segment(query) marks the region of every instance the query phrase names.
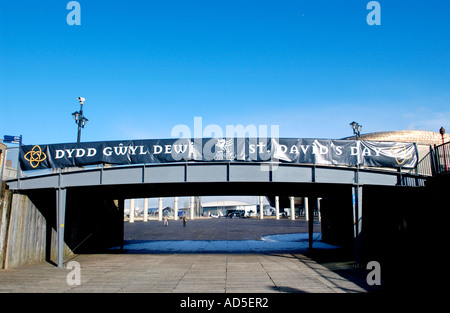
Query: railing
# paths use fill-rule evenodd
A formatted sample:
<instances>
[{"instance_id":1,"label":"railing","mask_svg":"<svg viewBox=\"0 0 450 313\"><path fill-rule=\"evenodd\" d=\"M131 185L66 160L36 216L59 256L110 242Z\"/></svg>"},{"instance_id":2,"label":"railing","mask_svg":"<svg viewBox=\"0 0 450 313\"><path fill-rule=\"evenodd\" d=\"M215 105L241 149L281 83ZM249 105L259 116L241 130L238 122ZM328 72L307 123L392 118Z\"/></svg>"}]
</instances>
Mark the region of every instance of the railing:
<instances>
[{"instance_id":1,"label":"railing","mask_svg":"<svg viewBox=\"0 0 450 313\"><path fill-rule=\"evenodd\" d=\"M426 184L427 176L421 176L413 174L412 175L407 173L403 174L399 173L398 180L398 186L420 187L424 187Z\"/></svg>"},{"instance_id":2,"label":"railing","mask_svg":"<svg viewBox=\"0 0 450 313\"><path fill-rule=\"evenodd\" d=\"M434 170L435 174L440 174L449 172L450 166L450 142L448 142L434 147L435 155L435 163Z\"/></svg>"},{"instance_id":3,"label":"railing","mask_svg":"<svg viewBox=\"0 0 450 313\"><path fill-rule=\"evenodd\" d=\"M430 152L423 157L418 163L416 167L408 172L408 173L412 175L416 175L420 177L428 177L436 175L450 172L450 142L439 145L435 145L434 147L430 146Z\"/></svg>"},{"instance_id":4,"label":"railing","mask_svg":"<svg viewBox=\"0 0 450 313\"><path fill-rule=\"evenodd\" d=\"M413 169L408 173L423 176L433 176L433 171L435 154L432 148L430 148L430 152L421 159L417 164L416 168Z\"/></svg>"}]
</instances>

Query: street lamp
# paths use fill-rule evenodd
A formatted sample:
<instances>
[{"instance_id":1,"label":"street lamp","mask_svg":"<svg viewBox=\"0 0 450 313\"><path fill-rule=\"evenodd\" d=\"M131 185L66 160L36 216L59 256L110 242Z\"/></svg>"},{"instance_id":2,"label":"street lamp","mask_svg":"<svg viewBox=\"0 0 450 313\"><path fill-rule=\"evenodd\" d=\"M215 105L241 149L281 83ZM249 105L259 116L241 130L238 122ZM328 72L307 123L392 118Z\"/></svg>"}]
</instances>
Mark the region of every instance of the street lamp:
<instances>
[{"instance_id":1,"label":"street lamp","mask_svg":"<svg viewBox=\"0 0 450 313\"><path fill-rule=\"evenodd\" d=\"M354 243L355 253L355 260L357 266L361 266L360 262L361 254L361 244L362 236L361 238L362 218L362 189L359 182L359 172L360 162L359 158L360 156L358 152L356 166L355 180L355 184L352 188L353 206L354 232L354 237L355 245ZM360 147L360 133L363 125L359 125L357 122L353 121L350 125L357 140L357 147L359 152Z\"/></svg>"},{"instance_id":2,"label":"street lamp","mask_svg":"<svg viewBox=\"0 0 450 313\"><path fill-rule=\"evenodd\" d=\"M446 150L446 146L444 146L445 141L444 137L445 133L445 129L441 126L440 130L439 131L441 135L442 139L442 149L443 151L445 171L448 172L447 159Z\"/></svg>"},{"instance_id":3,"label":"street lamp","mask_svg":"<svg viewBox=\"0 0 450 313\"><path fill-rule=\"evenodd\" d=\"M362 127L362 125L360 125L356 122L354 121L350 123L351 128L352 126L353 132L356 136L357 140L358 139L360 138L360 134Z\"/></svg>"},{"instance_id":4,"label":"street lamp","mask_svg":"<svg viewBox=\"0 0 450 313\"><path fill-rule=\"evenodd\" d=\"M81 128L84 128L85 125L88 121L88 119L84 117L83 112L83 105L85 100L86 99L82 97L78 97L78 99L80 103L80 111L75 111L77 112L72 113L72 115L74 118L75 122L78 126L78 130L77 143L80 143L81 135Z\"/></svg>"},{"instance_id":5,"label":"street lamp","mask_svg":"<svg viewBox=\"0 0 450 313\"><path fill-rule=\"evenodd\" d=\"M445 142L444 137L445 133L445 129L441 126L440 130L439 131L441 135L442 139L442 144L446 143Z\"/></svg>"}]
</instances>

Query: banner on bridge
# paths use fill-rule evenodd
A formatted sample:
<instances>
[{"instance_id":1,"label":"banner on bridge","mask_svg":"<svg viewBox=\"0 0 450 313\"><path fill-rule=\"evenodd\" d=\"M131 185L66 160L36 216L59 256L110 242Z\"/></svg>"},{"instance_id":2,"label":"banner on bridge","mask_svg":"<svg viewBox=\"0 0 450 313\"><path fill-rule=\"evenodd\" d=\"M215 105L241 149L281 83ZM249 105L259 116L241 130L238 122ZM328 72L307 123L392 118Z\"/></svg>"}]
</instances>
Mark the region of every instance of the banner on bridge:
<instances>
[{"instance_id":1,"label":"banner on bridge","mask_svg":"<svg viewBox=\"0 0 450 313\"><path fill-rule=\"evenodd\" d=\"M73 143L42 145L30 145L20 147L20 162L22 170L27 170L86 166L100 164L129 165L134 164L163 163L186 161L223 162L269 162L305 163L321 165L335 165L354 166L358 164L363 166L403 168L414 168L418 162L417 146L412 143L404 143L345 140L311 139L271 138L235 138L227 139L215 138L183 139L162 139Z\"/></svg>"}]
</instances>

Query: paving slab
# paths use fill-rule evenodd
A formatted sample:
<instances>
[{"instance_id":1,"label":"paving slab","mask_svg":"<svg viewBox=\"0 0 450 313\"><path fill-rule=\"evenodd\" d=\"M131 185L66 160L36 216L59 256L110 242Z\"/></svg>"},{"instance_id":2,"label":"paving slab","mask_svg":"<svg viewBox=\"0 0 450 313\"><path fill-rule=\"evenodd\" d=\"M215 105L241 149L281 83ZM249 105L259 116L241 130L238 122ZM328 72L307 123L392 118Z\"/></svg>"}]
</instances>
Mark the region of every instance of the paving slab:
<instances>
[{"instance_id":1,"label":"paving slab","mask_svg":"<svg viewBox=\"0 0 450 313\"><path fill-rule=\"evenodd\" d=\"M162 253L143 253L128 251L128 253L90 254L71 255L65 259L63 268L57 268L52 264L45 262L14 269L0 270L0 293L11 293L129 293L254 293L341 292L365 292L370 289L365 285L365 279L355 275L346 275L347 279L332 270L351 270L351 263L327 267L316 262L300 251L271 251L261 252L261 236L277 234L286 234L305 230L305 223L287 220L278 221L270 220L231 219L227 220L218 219L207 221L189 221L187 227L183 229L181 221L171 221L165 229L159 221L125 223L125 240L149 240L160 246ZM80 285L68 285L67 278L71 271L67 266L69 261L76 261L80 266ZM187 242L175 242L172 246L168 240L180 240L181 238L195 241L206 240L198 245L203 250L211 248L211 252L197 251L188 251ZM163 246L170 247L175 251L168 250L164 251ZM214 241L213 237L224 242ZM260 248L254 249L255 243ZM223 248L221 252L213 252Z\"/></svg>"},{"instance_id":2,"label":"paving slab","mask_svg":"<svg viewBox=\"0 0 450 313\"><path fill-rule=\"evenodd\" d=\"M81 266L81 286L71 286L67 284L67 276L71 271L66 268L59 269L47 263L25 266L17 269L0 271L0 292L74 293L79 292L89 293L146 292L168 293L175 292L207 292L236 293L281 292L366 292L364 288L303 256L299 258L288 254L284 255L270 256L271 260L281 259L291 265L271 268L262 266L258 261L267 261L268 256L255 254L243 255L190 255L186 258L182 255L176 255L172 257L165 255L154 255L140 256L139 263L139 272L128 264L135 264L134 255L103 254L105 255L82 255L72 256L70 260L78 262ZM209 266L204 266L206 260L213 260L220 263ZM159 262L155 265L157 259L165 260L170 262Z\"/></svg>"}]
</instances>

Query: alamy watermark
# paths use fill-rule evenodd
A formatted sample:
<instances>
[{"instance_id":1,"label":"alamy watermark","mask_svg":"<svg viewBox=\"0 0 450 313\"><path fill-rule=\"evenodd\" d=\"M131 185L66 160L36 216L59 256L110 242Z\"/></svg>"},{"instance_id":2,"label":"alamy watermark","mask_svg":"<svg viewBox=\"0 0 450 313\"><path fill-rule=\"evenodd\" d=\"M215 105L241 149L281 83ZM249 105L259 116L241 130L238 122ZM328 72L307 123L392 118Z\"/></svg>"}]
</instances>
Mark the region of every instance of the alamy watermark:
<instances>
[{"instance_id":1,"label":"alamy watermark","mask_svg":"<svg viewBox=\"0 0 450 313\"><path fill-rule=\"evenodd\" d=\"M264 162L271 162L268 164L263 162L260 166L260 171L272 171L277 169L278 160L274 154L268 147L270 145L275 148L276 144L279 140L279 125L261 125L249 124L245 126L241 124L235 125L226 125L224 130L221 126L214 124L203 125L203 117L194 117L194 124L193 129L187 125L183 124L176 125L171 129L171 138L178 138L179 143L173 145L182 144L187 139L192 139L191 146L195 145L199 141L201 142L195 146L203 148L200 152L205 160L236 160L235 141L238 146L248 138L249 159L253 160L260 160ZM192 157L188 151L182 155L175 148L172 152L172 157L177 160L184 158L188 159ZM200 144L204 137L209 139L204 145Z\"/></svg>"},{"instance_id":2,"label":"alamy watermark","mask_svg":"<svg viewBox=\"0 0 450 313\"><path fill-rule=\"evenodd\" d=\"M71 271L66 275L66 281L69 286L81 286L81 267L79 262L75 261L68 261L66 268ZM369 286L375 286L373 285L381 286L381 266L379 262L375 261L371 261L366 264L366 269L371 271L366 275L366 281Z\"/></svg>"},{"instance_id":3,"label":"alamy watermark","mask_svg":"<svg viewBox=\"0 0 450 313\"><path fill-rule=\"evenodd\" d=\"M71 26L76 25L81 25L81 4L77 1L71 1L66 4L66 9L71 11L66 15L66 20L67 24ZM370 1L366 6L366 10L371 10L367 15L366 20L367 24L371 26L376 25L381 25L381 4L377 1Z\"/></svg>"},{"instance_id":4,"label":"alamy watermark","mask_svg":"<svg viewBox=\"0 0 450 313\"><path fill-rule=\"evenodd\" d=\"M381 25L381 6L379 2L377 1L371 1L367 4L366 8L367 10L371 10L368 14L366 18L367 24L371 26L376 25Z\"/></svg>"},{"instance_id":5,"label":"alamy watermark","mask_svg":"<svg viewBox=\"0 0 450 313\"><path fill-rule=\"evenodd\" d=\"M69 286L74 286L74 285L78 286L81 285L81 267L79 262L75 261L69 261L67 264L66 268L70 270L71 270L66 277L66 281Z\"/></svg>"},{"instance_id":6,"label":"alamy watermark","mask_svg":"<svg viewBox=\"0 0 450 313\"><path fill-rule=\"evenodd\" d=\"M74 25L81 25L81 7L79 2L77 1L71 1L67 3L66 8L68 10L72 10L67 14L66 19L67 24L71 26Z\"/></svg>"},{"instance_id":7,"label":"alamy watermark","mask_svg":"<svg viewBox=\"0 0 450 313\"><path fill-rule=\"evenodd\" d=\"M250 124L245 126L241 124L235 125L226 125L224 130L221 126L214 124L203 125L203 117L194 117L194 125L193 129L187 125L183 124L179 124L174 126L171 131L171 137L174 138L243 138L247 137L250 138L269 138L269 127L270 129L270 138L279 138L279 125L260 125Z\"/></svg>"},{"instance_id":8,"label":"alamy watermark","mask_svg":"<svg viewBox=\"0 0 450 313\"><path fill-rule=\"evenodd\" d=\"M377 285L381 285L381 266L379 262L375 261L369 261L366 267L367 270L371 270L368 274L366 278L366 281L369 286Z\"/></svg>"}]
</instances>

